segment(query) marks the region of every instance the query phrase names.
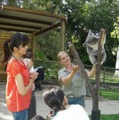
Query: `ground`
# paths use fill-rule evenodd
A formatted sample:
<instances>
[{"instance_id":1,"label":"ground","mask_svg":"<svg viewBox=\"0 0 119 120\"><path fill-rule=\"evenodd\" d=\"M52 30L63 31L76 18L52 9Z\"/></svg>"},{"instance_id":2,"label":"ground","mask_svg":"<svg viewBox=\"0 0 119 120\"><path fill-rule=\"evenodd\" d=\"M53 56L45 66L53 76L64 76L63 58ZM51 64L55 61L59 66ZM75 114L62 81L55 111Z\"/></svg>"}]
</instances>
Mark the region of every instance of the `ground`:
<instances>
[{"instance_id":1,"label":"ground","mask_svg":"<svg viewBox=\"0 0 119 120\"><path fill-rule=\"evenodd\" d=\"M102 99L100 99L99 104L99 109L101 112L101 114L119 114L119 101L114 101ZM5 97L5 83L0 83L0 120L13 120L12 117L12 116L11 112L9 112L6 106ZM50 109L44 102L43 99L42 95L44 90L45 90L46 87L47 89L47 86L45 85L43 85L44 89L41 91L37 90L35 92L36 99L37 105L37 114L39 114L43 116L44 117L46 117L46 115ZM91 97L87 97L85 98L86 102L86 110L90 116L91 113L92 107L92 101Z\"/></svg>"}]
</instances>

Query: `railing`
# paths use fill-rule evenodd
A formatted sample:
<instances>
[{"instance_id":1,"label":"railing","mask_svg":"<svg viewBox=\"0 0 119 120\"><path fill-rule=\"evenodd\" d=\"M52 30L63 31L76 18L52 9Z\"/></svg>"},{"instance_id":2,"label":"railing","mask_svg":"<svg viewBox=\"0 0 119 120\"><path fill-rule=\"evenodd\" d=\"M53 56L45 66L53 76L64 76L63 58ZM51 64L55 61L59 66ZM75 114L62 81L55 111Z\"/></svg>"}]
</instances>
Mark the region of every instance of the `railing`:
<instances>
[{"instance_id":1,"label":"railing","mask_svg":"<svg viewBox=\"0 0 119 120\"><path fill-rule=\"evenodd\" d=\"M101 65L101 71L100 80L100 84L104 86L104 87L108 87L113 85L113 86L117 87L115 86L119 86L119 69L112 68L106 67L102 67ZM86 68L91 69L92 66L88 65L85 65ZM95 81L95 78L93 78L92 81Z\"/></svg>"}]
</instances>

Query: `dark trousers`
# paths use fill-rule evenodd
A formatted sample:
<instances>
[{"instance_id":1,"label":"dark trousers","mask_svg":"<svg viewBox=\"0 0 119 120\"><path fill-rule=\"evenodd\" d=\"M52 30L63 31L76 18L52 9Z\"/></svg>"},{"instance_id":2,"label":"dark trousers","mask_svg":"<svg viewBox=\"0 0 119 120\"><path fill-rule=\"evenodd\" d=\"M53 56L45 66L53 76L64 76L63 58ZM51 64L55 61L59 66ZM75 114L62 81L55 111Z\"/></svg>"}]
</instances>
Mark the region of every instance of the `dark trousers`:
<instances>
[{"instance_id":1,"label":"dark trousers","mask_svg":"<svg viewBox=\"0 0 119 120\"><path fill-rule=\"evenodd\" d=\"M30 106L28 110L28 120L29 120L35 116L36 114L36 98L33 90L32 89L32 93Z\"/></svg>"}]
</instances>

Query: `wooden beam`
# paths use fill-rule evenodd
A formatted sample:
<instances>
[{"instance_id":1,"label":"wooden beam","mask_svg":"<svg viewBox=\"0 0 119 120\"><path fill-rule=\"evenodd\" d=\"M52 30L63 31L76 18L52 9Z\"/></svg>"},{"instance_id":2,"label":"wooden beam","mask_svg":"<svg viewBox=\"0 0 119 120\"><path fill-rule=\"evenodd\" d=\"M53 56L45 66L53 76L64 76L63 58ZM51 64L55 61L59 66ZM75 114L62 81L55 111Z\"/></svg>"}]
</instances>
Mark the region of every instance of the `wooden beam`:
<instances>
[{"instance_id":1,"label":"wooden beam","mask_svg":"<svg viewBox=\"0 0 119 120\"><path fill-rule=\"evenodd\" d=\"M35 14L49 17L52 17L64 20L66 21L66 17L65 16L53 14L45 11L41 11L39 10L35 11L27 9L21 8L13 7L1 5L0 6L1 11L3 9L4 9L8 10L21 12Z\"/></svg>"},{"instance_id":2,"label":"wooden beam","mask_svg":"<svg viewBox=\"0 0 119 120\"><path fill-rule=\"evenodd\" d=\"M19 29L8 27L9 28L0 26L0 30L11 31L24 32L29 33L33 33L33 31L31 30Z\"/></svg>"},{"instance_id":3,"label":"wooden beam","mask_svg":"<svg viewBox=\"0 0 119 120\"><path fill-rule=\"evenodd\" d=\"M14 27L27 28L33 29L34 30L35 29L40 30L42 28L40 27L27 25L24 25L16 23L11 23L1 22L0 20L0 25L2 25Z\"/></svg>"},{"instance_id":4,"label":"wooden beam","mask_svg":"<svg viewBox=\"0 0 119 120\"><path fill-rule=\"evenodd\" d=\"M36 36L41 34L50 30L58 27L59 25L60 27L60 23L56 23L58 24L52 25L52 26L42 30L35 33Z\"/></svg>"},{"instance_id":5,"label":"wooden beam","mask_svg":"<svg viewBox=\"0 0 119 120\"><path fill-rule=\"evenodd\" d=\"M45 22L47 21L36 20L28 18L24 18L20 16L18 18L17 16L5 15L1 13L0 16L2 18L4 18L14 20L23 21L28 22L32 22L40 24L48 25L52 25L52 22L47 22L49 21Z\"/></svg>"}]
</instances>

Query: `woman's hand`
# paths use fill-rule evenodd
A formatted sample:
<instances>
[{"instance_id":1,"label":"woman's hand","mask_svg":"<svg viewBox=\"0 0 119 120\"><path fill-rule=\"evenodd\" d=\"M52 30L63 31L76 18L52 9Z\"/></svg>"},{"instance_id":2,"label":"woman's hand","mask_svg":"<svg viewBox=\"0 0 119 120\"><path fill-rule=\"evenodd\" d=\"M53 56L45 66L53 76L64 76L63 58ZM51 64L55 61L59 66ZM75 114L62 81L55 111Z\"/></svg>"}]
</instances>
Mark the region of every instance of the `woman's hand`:
<instances>
[{"instance_id":1,"label":"woman's hand","mask_svg":"<svg viewBox=\"0 0 119 120\"><path fill-rule=\"evenodd\" d=\"M79 65L75 65L73 68L73 71L76 72L79 70Z\"/></svg>"},{"instance_id":2,"label":"woman's hand","mask_svg":"<svg viewBox=\"0 0 119 120\"><path fill-rule=\"evenodd\" d=\"M34 82L35 80L38 76L39 73L37 72L32 72L28 73L30 74L30 80L31 78Z\"/></svg>"}]
</instances>

